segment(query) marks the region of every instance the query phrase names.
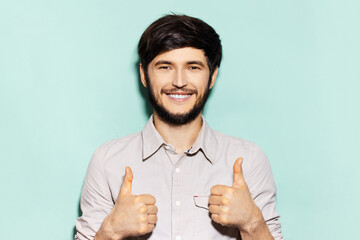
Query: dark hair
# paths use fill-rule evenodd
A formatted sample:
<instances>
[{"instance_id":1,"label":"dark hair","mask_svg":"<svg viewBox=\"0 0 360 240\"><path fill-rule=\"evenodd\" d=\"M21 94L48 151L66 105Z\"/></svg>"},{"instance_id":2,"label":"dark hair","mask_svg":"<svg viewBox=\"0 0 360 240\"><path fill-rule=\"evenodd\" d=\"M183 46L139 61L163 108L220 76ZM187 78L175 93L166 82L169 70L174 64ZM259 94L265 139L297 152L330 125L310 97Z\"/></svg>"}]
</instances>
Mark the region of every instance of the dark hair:
<instances>
[{"instance_id":1,"label":"dark hair","mask_svg":"<svg viewBox=\"0 0 360 240\"><path fill-rule=\"evenodd\" d=\"M140 39L138 46L138 53L140 58L140 62L146 72L149 63L159 54L175 49L186 47L193 47L198 49L202 49L205 53L210 71L210 77L216 68L220 66L222 55L222 49L221 42L218 35L213 28L203 21L199 19L185 15L180 15L172 14L160 18L154 22L145 30Z\"/></svg>"}]
</instances>

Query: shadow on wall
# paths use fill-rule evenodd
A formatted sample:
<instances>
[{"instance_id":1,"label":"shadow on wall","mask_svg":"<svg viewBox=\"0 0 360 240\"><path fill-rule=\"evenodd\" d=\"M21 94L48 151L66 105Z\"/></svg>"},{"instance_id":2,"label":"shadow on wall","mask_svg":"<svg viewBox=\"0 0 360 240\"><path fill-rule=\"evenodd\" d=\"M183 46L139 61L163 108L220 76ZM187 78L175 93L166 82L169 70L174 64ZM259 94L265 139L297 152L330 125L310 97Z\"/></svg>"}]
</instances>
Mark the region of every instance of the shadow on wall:
<instances>
[{"instance_id":1,"label":"shadow on wall","mask_svg":"<svg viewBox=\"0 0 360 240\"><path fill-rule=\"evenodd\" d=\"M80 204L80 200L78 202L77 211L77 218L81 216L82 214ZM76 226L74 226L72 232L72 238L70 239L74 239L75 234L77 233ZM81 196L81 191L80 189L80 194ZM79 200L80 198L80 197L79 195ZM81 188L82 190L82 187ZM75 220L76 222L76 219Z\"/></svg>"}]
</instances>

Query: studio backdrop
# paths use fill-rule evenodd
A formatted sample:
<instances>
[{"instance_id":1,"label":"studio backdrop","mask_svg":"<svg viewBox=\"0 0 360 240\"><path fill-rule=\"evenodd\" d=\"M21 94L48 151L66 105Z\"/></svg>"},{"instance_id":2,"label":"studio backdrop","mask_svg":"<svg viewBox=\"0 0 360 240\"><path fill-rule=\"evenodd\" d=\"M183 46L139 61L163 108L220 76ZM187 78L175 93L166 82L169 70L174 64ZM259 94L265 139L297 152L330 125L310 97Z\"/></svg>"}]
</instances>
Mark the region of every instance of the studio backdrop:
<instances>
[{"instance_id":1,"label":"studio backdrop","mask_svg":"<svg viewBox=\"0 0 360 240\"><path fill-rule=\"evenodd\" d=\"M360 93L360 2L356 0L277 0L273 1L227 0L138 1L106 0L0 0L0 9L0 214L1 239L56 240L69 240L73 238L75 222L80 213L79 200L87 166L94 150L106 141L140 131L148 119L149 113L139 80L136 47L141 34L152 21L170 12L191 15L202 19L214 27L221 37L223 48L223 60L218 78L204 112L205 117L213 129L254 142L264 149L270 160L278 190L277 209L280 214L284 237L289 240L354 239L358 237L360 185L360 139Z\"/></svg>"}]
</instances>

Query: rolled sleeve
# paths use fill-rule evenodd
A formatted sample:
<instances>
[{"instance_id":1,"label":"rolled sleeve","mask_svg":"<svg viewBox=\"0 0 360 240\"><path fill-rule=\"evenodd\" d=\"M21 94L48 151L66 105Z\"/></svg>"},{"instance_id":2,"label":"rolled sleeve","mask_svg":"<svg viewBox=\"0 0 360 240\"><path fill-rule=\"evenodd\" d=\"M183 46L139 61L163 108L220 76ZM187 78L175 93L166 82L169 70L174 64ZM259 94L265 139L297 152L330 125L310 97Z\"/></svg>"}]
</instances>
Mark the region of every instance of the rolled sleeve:
<instances>
[{"instance_id":1,"label":"rolled sleeve","mask_svg":"<svg viewBox=\"0 0 360 240\"><path fill-rule=\"evenodd\" d=\"M279 219L280 217L276 210L276 193L277 191L271 168L269 161L267 157L260 147L254 145L252 152L252 164L249 177L247 181L250 191L253 197L256 204L260 209L268 227L273 237L277 240L282 240L281 225Z\"/></svg>"},{"instance_id":2,"label":"rolled sleeve","mask_svg":"<svg viewBox=\"0 0 360 240\"><path fill-rule=\"evenodd\" d=\"M90 163L88 167L84 184L83 189L81 195L81 206L82 216L78 218L76 222L76 226L77 232L74 239L87 240L92 240L97 232L106 216L109 214L114 205L114 204L105 174L103 160L104 162L104 154L99 147L95 152L91 159Z\"/></svg>"}]
</instances>

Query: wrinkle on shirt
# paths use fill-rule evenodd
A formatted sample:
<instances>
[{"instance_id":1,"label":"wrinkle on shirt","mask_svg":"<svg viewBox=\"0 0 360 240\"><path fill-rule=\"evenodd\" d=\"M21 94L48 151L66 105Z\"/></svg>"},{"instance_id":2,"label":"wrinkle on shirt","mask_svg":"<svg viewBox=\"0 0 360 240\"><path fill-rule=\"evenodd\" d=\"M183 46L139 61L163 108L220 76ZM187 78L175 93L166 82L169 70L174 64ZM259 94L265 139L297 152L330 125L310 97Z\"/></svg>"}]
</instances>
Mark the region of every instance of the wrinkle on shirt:
<instances>
[{"instance_id":1,"label":"wrinkle on shirt","mask_svg":"<svg viewBox=\"0 0 360 240\"><path fill-rule=\"evenodd\" d=\"M243 157L243 166L244 177L255 202L261 211L272 234L276 240L282 239L279 215L276 211L276 188L269 162L266 156L258 146L243 139L226 135L211 129L203 118L203 123L195 142L190 150L181 154L172 154L173 148L166 143L157 131L153 123L152 115L141 132L110 141L100 146L92 156L86 176L81 198L81 207L83 214L76 222L77 231L76 238L81 240L93 238L105 218L111 210L118 196L122 182L126 166L130 166L134 172L133 185L133 194L150 194L156 197L158 210L158 221L152 234L135 238L135 239L160 240L175 239L176 236L180 236L182 240L195 239L212 239L216 240L229 239L239 239L239 231L233 228L225 227L212 222L206 205L210 192L211 187L218 184L232 186L233 180L233 164L238 157ZM200 198L194 199L194 195Z\"/></svg>"}]
</instances>

